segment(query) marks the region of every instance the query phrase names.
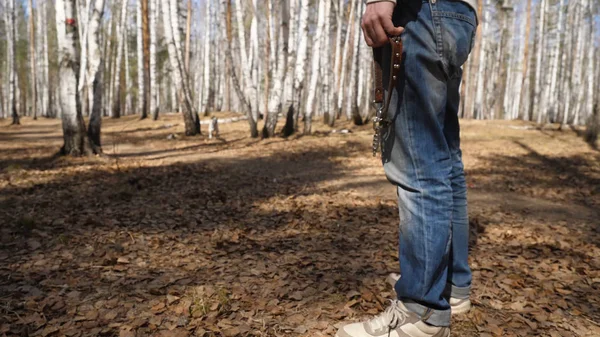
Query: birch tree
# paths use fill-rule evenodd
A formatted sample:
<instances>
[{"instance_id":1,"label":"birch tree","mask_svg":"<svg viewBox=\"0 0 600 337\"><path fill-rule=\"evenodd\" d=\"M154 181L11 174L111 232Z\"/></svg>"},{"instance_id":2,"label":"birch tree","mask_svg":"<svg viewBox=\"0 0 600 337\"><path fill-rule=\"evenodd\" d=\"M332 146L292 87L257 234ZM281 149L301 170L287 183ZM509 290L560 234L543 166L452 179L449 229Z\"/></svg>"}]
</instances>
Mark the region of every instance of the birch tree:
<instances>
[{"instance_id":1,"label":"birch tree","mask_svg":"<svg viewBox=\"0 0 600 337\"><path fill-rule=\"evenodd\" d=\"M137 9L136 15L137 33L136 46L137 44L137 76L138 94L137 109L141 119L147 118L146 102L144 93L146 92L145 86L144 73L144 56L143 33L143 17L144 13L143 8L143 3L148 0L138 0L136 9Z\"/></svg>"},{"instance_id":2,"label":"birch tree","mask_svg":"<svg viewBox=\"0 0 600 337\"><path fill-rule=\"evenodd\" d=\"M320 71L321 60L320 55L325 33L325 26L326 10L324 1L319 1L318 13L317 30L313 40L313 47L311 61L311 76L308 93L308 96L305 108L304 130L304 134L310 134L312 130L312 117L316 104L315 100L318 81L321 76Z\"/></svg>"},{"instance_id":3,"label":"birch tree","mask_svg":"<svg viewBox=\"0 0 600 337\"><path fill-rule=\"evenodd\" d=\"M236 3L235 11L238 36L239 51L241 68L241 82L244 88L243 93L247 108L248 119L250 128L250 133L252 137L258 137L257 123L256 116L258 116L258 106L257 102L258 96L256 84L252 79L252 63L248 54L245 33L243 2L242 0L238 0ZM251 20L255 20L254 16Z\"/></svg>"},{"instance_id":4,"label":"birch tree","mask_svg":"<svg viewBox=\"0 0 600 337\"><path fill-rule=\"evenodd\" d=\"M103 54L100 49L101 21L103 16L105 4L105 0L93 0L92 12L89 21L87 30L88 40L88 49L89 61L87 79L91 82L89 86L91 89L90 95L91 109L88 134L93 152L98 154L102 152L101 141L101 131L103 92L104 88L103 81Z\"/></svg>"},{"instance_id":5,"label":"birch tree","mask_svg":"<svg viewBox=\"0 0 600 337\"><path fill-rule=\"evenodd\" d=\"M35 39L36 31L34 22L35 12L33 5L33 0L28 0L29 8L29 28L30 36L29 34L30 58L30 66L31 76L30 81L32 98L31 100L34 120L37 119L38 108L37 105L38 101L37 92L37 80L36 76L37 68L37 61L35 43Z\"/></svg>"},{"instance_id":6,"label":"birch tree","mask_svg":"<svg viewBox=\"0 0 600 337\"><path fill-rule=\"evenodd\" d=\"M4 0L5 15L5 19L7 35L7 56L6 60L7 68L6 72L7 84L7 106L6 110L12 115L12 124L16 125L20 124L20 120L18 112L17 95L16 70L15 53L16 36L15 13L15 0Z\"/></svg>"},{"instance_id":7,"label":"birch tree","mask_svg":"<svg viewBox=\"0 0 600 337\"><path fill-rule=\"evenodd\" d=\"M267 120L263 132L263 137L265 138L275 136L275 128L277 123L278 115L281 109L281 104L284 87L284 80L287 68L289 33L289 0L283 0L278 3L280 3L280 32L277 44L278 54L276 66L276 71L272 83L272 88L269 102Z\"/></svg>"},{"instance_id":8,"label":"birch tree","mask_svg":"<svg viewBox=\"0 0 600 337\"><path fill-rule=\"evenodd\" d=\"M161 1L157 0L149 0L149 24L150 28L149 35L150 42L149 53L149 62L150 70L149 68L150 96L151 94L149 105L153 120L157 120L159 116L158 94L157 75L157 55L156 57L157 49L157 23L158 25L157 17L160 10L159 6Z\"/></svg>"},{"instance_id":9,"label":"birch tree","mask_svg":"<svg viewBox=\"0 0 600 337\"><path fill-rule=\"evenodd\" d=\"M185 126L185 135L190 136L200 134L200 124L198 114L194 105L189 84L188 73L185 69L182 45L181 44L181 35L180 22L178 16L178 9L177 0L166 0L163 4L163 18L165 25L165 37L168 47L169 61L173 70L173 76L176 86L181 90L183 98L182 110Z\"/></svg>"},{"instance_id":10,"label":"birch tree","mask_svg":"<svg viewBox=\"0 0 600 337\"><path fill-rule=\"evenodd\" d=\"M62 123L64 144L61 150L61 154L77 156L89 154L91 150L81 110L81 106L79 101L78 82L77 76L79 73L80 62L77 47L78 34L75 16L75 0L56 0L56 23L58 46L59 59L60 101Z\"/></svg>"},{"instance_id":11,"label":"birch tree","mask_svg":"<svg viewBox=\"0 0 600 337\"><path fill-rule=\"evenodd\" d=\"M283 110L287 113L286 123L283 130L284 136L289 136L297 131L297 126L300 109L301 109L300 104L303 92L305 77L305 67L307 62L308 50L308 24L309 0L302 0L300 8L298 35L299 40L294 72L293 98L288 102L288 106Z\"/></svg>"},{"instance_id":12,"label":"birch tree","mask_svg":"<svg viewBox=\"0 0 600 337\"><path fill-rule=\"evenodd\" d=\"M119 20L116 26L117 44L116 57L113 83L111 84L115 90L116 94L113 98L111 116L118 119L121 115L122 107L122 98L123 94L121 85L122 67L122 59L124 47L124 43L126 43L126 21L128 14L128 1L122 1Z\"/></svg>"}]
</instances>

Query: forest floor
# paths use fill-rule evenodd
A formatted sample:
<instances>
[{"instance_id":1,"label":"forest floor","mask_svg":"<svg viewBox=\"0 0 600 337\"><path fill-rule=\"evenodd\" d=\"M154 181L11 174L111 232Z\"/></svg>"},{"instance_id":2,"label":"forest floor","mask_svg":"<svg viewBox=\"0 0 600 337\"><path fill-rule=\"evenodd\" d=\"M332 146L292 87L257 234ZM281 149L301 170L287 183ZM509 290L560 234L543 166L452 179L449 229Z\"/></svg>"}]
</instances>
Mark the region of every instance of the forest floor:
<instances>
[{"instance_id":1,"label":"forest floor","mask_svg":"<svg viewBox=\"0 0 600 337\"><path fill-rule=\"evenodd\" d=\"M221 124L221 139L211 141L203 137L184 138L181 116L167 115L157 122L139 121L135 116L103 121L104 158L55 158L62 141L60 121L23 118L21 126L9 126L6 120L0 125L0 336L332 336L341 324L378 313L393 294L384 281L388 273L397 271L397 208L394 188L385 180L379 159L370 155L371 128L340 123L335 127L353 129L349 134L329 133L327 127L317 123L314 136L260 140L248 138L247 123ZM539 129L525 122L462 121L463 149L469 189L474 308L470 313L453 318L452 336L600 336L600 153L584 143L575 130L558 131L555 126Z\"/></svg>"}]
</instances>

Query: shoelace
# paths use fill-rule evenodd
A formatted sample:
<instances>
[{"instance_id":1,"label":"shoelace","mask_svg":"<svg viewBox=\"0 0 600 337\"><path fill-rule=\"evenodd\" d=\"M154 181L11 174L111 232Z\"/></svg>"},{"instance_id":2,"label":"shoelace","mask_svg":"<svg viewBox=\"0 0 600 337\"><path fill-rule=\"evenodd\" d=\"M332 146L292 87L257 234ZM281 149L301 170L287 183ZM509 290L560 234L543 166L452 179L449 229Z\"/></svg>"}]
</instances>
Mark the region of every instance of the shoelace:
<instances>
[{"instance_id":1,"label":"shoelace","mask_svg":"<svg viewBox=\"0 0 600 337\"><path fill-rule=\"evenodd\" d=\"M400 300L390 300L390 304L385 311L380 314L369 321L371 325L375 325L376 329L379 329L383 327L388 327L388 337L391 332L391 330L395 329L398 325L402 324L409 316L408 312L405 311L400 305Z\"/></svg>"}]
</instances>

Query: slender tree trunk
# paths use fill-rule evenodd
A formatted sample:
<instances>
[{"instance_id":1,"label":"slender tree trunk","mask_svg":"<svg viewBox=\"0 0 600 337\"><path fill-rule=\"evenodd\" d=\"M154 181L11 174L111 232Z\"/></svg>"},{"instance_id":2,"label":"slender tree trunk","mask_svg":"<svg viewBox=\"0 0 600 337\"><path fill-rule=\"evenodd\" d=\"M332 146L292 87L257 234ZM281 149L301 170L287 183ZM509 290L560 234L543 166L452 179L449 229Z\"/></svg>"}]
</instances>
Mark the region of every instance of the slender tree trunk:
<instances>
[{"instance_id":1,"label":"slender tree trunk","mask_svg":"<svg viewBox=\"0 0 600 337\"><path fill-rule=\"evenodd\" d=\"M265 138L274 136L279 113L281 110L281 104L284 87L284 78L286 75L288 56L288 46L290 29L289 28L289 0L282 0L280 3L280 34L278 44L278 51L277 70L273 82L273 87L269 103L268 115L263 132L263 137Z\"/></svg>"},{"instance_id":2,"label":"slender tree trunk","mask_svg":"<svg viewBox=\"0 0 600 337\"><path fill-rule=\"evenodd\" d=\"M541 93L542 87L542 68L544 60L544 56L543 52L545 45L545 22L546 4L547 0L541 0L539 6L539 19L538 24L536 28L537 32L537 52L536 61L535 84L533 102L533 109L532 113L536 113L537 109L537 122L541 123L543 119L543 112L540 108Z\"/></svg>"},{"instance_id":3,"label":"slender tree trunk","mask_svg":"<svg viewBox=\"0 0 600 337\"><path fill-rule=\"evenodd\" d=\"M285 137L289 136L297 131L297 126L299 114L301 108L300 106L305 77L305 67L307 62L308 50L307 46L308 38L308 24L309 0L303 0L300 9L298 36L299 41L294 72L294 86L293 88L295 99L286 111L287 115L286 122L283 131Z\"/></svg>"},{"instance_id":4,"label":"slender tree trunk","mask_svg":"<svg viewBox=\"0 0 600 337\"><path fill-rule=\"evenodd\" d=\"M484 82L486 70L487 52L487 37L490 17L488 8L486 10L487 0L480 0L483 1L483 16L481 32L480 56L477 74L477 87L475 98L475 106L474 115L476 119L482 119L484 114Z\"/></svg>"},{"instance_id":5,"label":"slender tree trunk","mask_svg":"<svg viewBox=\"0 0 600 337\"><path fill-rule=\"evenodd\" d=\"M58 43L59 60L60 96L60 103L62 120L64 144L60 152L65 155L86 155L91 153L88 139L79 101L77 77L79 73L79 55L77 49L77 41L78 37L77 26L75 16L75 0L56 0L56 23Z\"/></svg>"},{"instance_id":6,"label":"slender tree trunk","mask_svg":"<svg viewBox=\"0 0 600 337\"><path fill-rule=\"evenodd\" d=\"M343 105L346 78L347 68L348 68L347 63L350 57L348 49L354 45L351 42L353 37L351 32L353 31L355 15L356 1L358 0L350 0L350 11L348 23L348 27L345 39L344 46L342 54L341 71L339 78L337 90L338 95L337 108L337 119L341 116L343 108L342 103Z\"/></svg>"},{"instance_id":7,"label":"slender tree trunk","mask_svg":"<svg viewBox=\"0 0 600 337\"><path fill-rule=\"evenodd\" d=\"M317 106L315 100L318 81L321 76L320 72L322 68L320 68L320 60L321 62L320 54L322 51L322 43L325 39L324 37L328 32L324 32L325 26L325 1L319 1L318 13L317 28L313 41L311 63L311 75L307 100L305 106L304 133L306 135L311 134L312 130L312 116L314 111Z\"/></svg>"},{"instance_id":8,"label":"slender tree trunk","mask_svg":"<svg viewBox=\"0 0 600 337\"><path fill-rule=\"evenodd\" d=\"M104 10L105 0L95 0L91 17L88 26L88 42L89 66L87 78L92 79L91 88L92 88L91 95L91 111L88 131L88 135L90 139L90 144L94 153L102 153L101 138L102 104L103 84L103 66L104 62L102 58L103 53L100 49L101 21L103 16Z\"/></svg>"},{"instance_id":9,"label":"slender tree trunk","mask_svg":"<svg viewBox=\"0 0 600 337\"><path fill-rule=\"evenodd\" d=\"M244 100L246 103L249 110L247 113L251 137L258 137L257 122L255 118L258 114L257 97L257 88L255 83L252 78L252 65L246 47L245 30L240 27L244 27L244 17L243 2L240 0L236 3L236 19L238 27L238 40L240 48L241 64L242 71L241 74L241 83L244 83ZM254 16L252 20L257 20Z\"/></svg>"},{"instance_id":10,"label":"slender tree trunk","mask_svg":"<svg viewBox=\"0 0 600 337\"><path fill-rule=\"evenodd\" d=\"M15 55L16 35L15 12L15 0L5 0L5 16L7 31L7 61L8 93L8 111L10 111L12 118L12 125L20 125L20 119L18 111L19 110L18 103L18 91Z\"/></svg>"},{"instance_id":11,"label":"slender tree trunk","mask_svg":"<svg viewBox=\"0 0 600 337\"><path fill-rule=\"evenodd\" d=\"M157 28L156 28L160 2L159 0L149 0L149 10L150 46L150 84L151 98L149 104L153 120L158 120L159 116L158 94L157 79L157 59L156 55L157 51Z\"/></svg>"},{"instance_id":12,"label":"slender tree trunk","mask_svg":"<svg viewBox=\"0 0 600 337\"><path fill-rule=\"evenodd\" d=\"M298 44L298 12L299 0L289 0L290 5L289 8L290 27L289 32L287 62L287 68L285 76L283 92L283 102L282 113L286 115L286 122L283 129L283 134L290 134L293 132L294 98L295 100L294 83L295 75ZM286 128L292 129L286 131Z\"/></svg>"},{"instance_id":13,"label":"slender tree trunk","mask_svg":"<svg viewBox=\"0 0 600 337\"><path fill-rule=\"evenodd\" d=\"M116 25L117 46L117 50L114 74L114 82L111 84L115 89L116 94L112 103L112 111L111 116L114 118L120 118L122 109L123 88L121 85L122 68L124 41L126 44L126 20L128 16L128 1L123 1L120 12L120 18Z\"/></svg>"},{"instance_id":14,"label":"slender tree trunk","mask_svg":"<svg viewBox=\"0 0 600 337\"><path fill-rule=\"evenodd\" d=\"M594 78L595 72L594 67L596 58L594 38L596 29L594 14L594 0L588 0L589 20L589 32L587 56L587 68L586 72L587 78L586 98L585 105L585 110L586 116L592 117L594 112Z\"/></svg>"},{"instance_id":15,"label":"slender tree trunk","mask_svg":"<svg viewBox=\"0 0 600 337\"><path fill-rule=\"evenodd\" d=\"M143 77L144 85L142 93L143 103L142 102L143 114L144 118L148 117L150 113L149 112L150 105L149 103L151 95L150 94L151 90L150 85L150 39L149 16L149 0L142 0L142 33L143 55Z\"/></svg>"},{"instance_id":16,"label":"slender tree trunk","mask_svg":"<svg viewBox=\"0 0 600 337\"><path fill-rule=\"evenodd\" d=\"M320 60L322 76L322 94L321 105L325 122L332 123L335 119L331 111L332 99L331 91L333 75L333 70L331 67L331 60L330 56L331 52L331 47L329 35L331 24L331 9L332 1L326 1L325 6L325 17L324 36L322 40L322 51L319 56L322 59Z\"/></svg>"},{"instance_id":17,"label":"slender tree trunk","mask_svg":"<svg viewBox=\"0 0 600 337\"><path fill-rule=\"evenodd\" d=\"M340 95L343 96L342 92L340 92L341 84L341 66L343 54L342 53L342 38L343 34L342 28L343 22L349 22L351 13L348 14L348 20L344 20L344 8L345 0L339 0L337 3L337 24L335 46L336 47L334 59L334 67L333 71L334 77L334 84L333 101L335 109L329 115L328 121L326 121L330 127L333 127L336 119L339 114L339 108L338 101ZM343 45L347 47L347 43Z\"/></svg>"},{"instance_id":18,"label":"slender tree trunk","mask_svg":"<svg viewBox=\"0 0 600 337\"><path fill-rule=\"evenodd\" d=\"M181 43L180 28L179 24L177 0L167 0L163 5L163 17L165 25L165 37L167 42L169 55L169 60L173 69L173 77L178 88L180 88L183 95L182 109L185 126L185 135L190 136L200 134L200 124L198 114L193 103L191 92L189 85L188 74L185 70L183 50Z\"/></svg>"},{"instance_id":19,"label":"slender tree trunk","mask_svg":"<svg viewBox=\"0 0 600 337\"><path fill-rule=\"evenodd\" d=\"M29 40L30 52L30 62L31 78L30 78L32 97L32 106L33 120L37 119L38 108L37 105L38 101L37 88L37 82L36 73L37 67L35 42L36 28L35 30L34 17L36 12L34 9L32 0L29 0L29 7L30 11L29 16L30 42Z\"/></svg>"},{"instance_id":20,"label":"slender tree trunk","mask_svg":"<svg viewBox=\"0 0 600 337\"><path fill-rule=\"evenodd\" d=\"M210 72L211 60L210 40L211 32L210 26L211 22L210 16L211 2L206 2L207 10L206 21L207 25L205 29L204 41L204 51L203 74L202 103L202 111L206 115L208 115L210 109L209 104L210 100L211 84Z\"/></svg>"},{"instance_id":21,"label":"slender tree trunk","mask_svg":"<svg viewBox=\"0 0 600 337\"><path fill-rule=\"evenodd\" d=\"M362 12L362 1L355 3L356 8L354 9L355 17L352 25L350 29L352 30L351 39L352 56L349 58L351 62L350 69L350 79L348 87L347 86L348 95L346 111L348 120L352 119L355 125L362 125L363 123L359 108L358 99L359 84L358 77L360 56L359 51L360 35L359 28L359 19Z\"/></svg>"},{"instance_id":22,"label":"slender tree trunk","mask_svg":"<svg viewBox=\"0 0 600 337\"><path fill-rule=\"evenodd\" d=\"M522 60L522 68L521 83L517 85L519 85L519 89L517 92L517 99L515 99L515 103L514 110L512 115L514 119L518 118L520 109L528 110L530 105L525 103L525 99L529 92L526 88L526 83L528 79L529 69L529 43L531 35L531 16L532 0L528 0L526 12L524 41L522 43L523 48L524 48ZM524 116L528 115L528 111L522 114Z\"/></svg>"},{"instance_id":23,"label":"slender tree trunk","mask_svg":"<svg viewBox=\"0 0 600 337\"><path fill-rule=\"evenodd\" d=\"M144 70L144 57L143 34L143 4L145 0L138 0L137 3L137 16L136 14L137 22L137 58L138 96L137 109L141 119L144 119L148 117L145 105L146 103L144 97L145 91Z\"/></svg>"}]
</instances>

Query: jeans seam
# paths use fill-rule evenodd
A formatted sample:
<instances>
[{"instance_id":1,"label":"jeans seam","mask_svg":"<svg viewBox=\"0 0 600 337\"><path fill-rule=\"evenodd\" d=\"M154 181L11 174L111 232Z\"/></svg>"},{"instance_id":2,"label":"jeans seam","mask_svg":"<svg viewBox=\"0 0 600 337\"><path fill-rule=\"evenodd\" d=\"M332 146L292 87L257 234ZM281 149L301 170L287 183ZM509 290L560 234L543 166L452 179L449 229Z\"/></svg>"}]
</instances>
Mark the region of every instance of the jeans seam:
<instances>
[{"instance_id":1,"label":"jeans seam","mask_svg":"<svg viewBox=\"0 0 600 337\"><path fill-rule=\"evenodd\" d=\"M464 14L452 12L444 11L436 11L433 16L451 18L461 20L471 24L475 29L477 26L474 20L470 17Z\"/></svg>"}]
</instances>

